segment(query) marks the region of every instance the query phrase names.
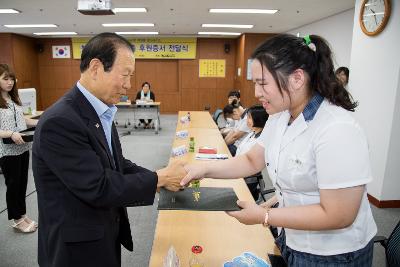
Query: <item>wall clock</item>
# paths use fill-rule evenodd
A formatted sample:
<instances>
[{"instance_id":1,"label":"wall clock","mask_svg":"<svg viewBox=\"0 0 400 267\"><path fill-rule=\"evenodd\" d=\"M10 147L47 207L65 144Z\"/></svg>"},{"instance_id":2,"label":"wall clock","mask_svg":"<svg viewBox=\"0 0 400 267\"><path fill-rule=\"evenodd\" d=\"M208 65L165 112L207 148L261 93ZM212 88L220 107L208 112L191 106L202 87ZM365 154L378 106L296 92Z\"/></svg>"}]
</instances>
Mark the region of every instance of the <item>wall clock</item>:
<instances>
[{"instance_id":1,"label":"wall clock","mask_svg":"<svg viewBox=\"0 0 400 267\"><path fill-rule=\"evenodd\" d=\"M369 36L374 36L382 32L386 25L388 21L390 16L391 10L390 0L363 0L360 10L359 20L361 28L364 33Z\"/></svg>"}]
</instances>

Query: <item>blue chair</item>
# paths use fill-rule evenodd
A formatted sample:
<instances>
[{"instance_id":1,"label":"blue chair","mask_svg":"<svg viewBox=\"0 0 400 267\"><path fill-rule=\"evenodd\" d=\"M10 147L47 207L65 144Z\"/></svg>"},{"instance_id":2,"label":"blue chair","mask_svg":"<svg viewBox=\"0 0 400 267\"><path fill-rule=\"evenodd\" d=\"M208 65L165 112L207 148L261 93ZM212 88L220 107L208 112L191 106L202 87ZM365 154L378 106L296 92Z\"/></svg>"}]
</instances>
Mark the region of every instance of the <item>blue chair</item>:
<instances>
[{"instance_id":1,"label":"blue chair","mask_svg":"<svg viewBox=\"0 0 400 267\"><path fill-rule=\"evenodd\" d=\"M400 221L399 221L393 231L390 235L389 238L387 238L383 236L375 236L374 241L374 243L379 243L384 247L386 256L386 266L389 267L399 267L400 265Z\"/></svg>"}]
</instances>

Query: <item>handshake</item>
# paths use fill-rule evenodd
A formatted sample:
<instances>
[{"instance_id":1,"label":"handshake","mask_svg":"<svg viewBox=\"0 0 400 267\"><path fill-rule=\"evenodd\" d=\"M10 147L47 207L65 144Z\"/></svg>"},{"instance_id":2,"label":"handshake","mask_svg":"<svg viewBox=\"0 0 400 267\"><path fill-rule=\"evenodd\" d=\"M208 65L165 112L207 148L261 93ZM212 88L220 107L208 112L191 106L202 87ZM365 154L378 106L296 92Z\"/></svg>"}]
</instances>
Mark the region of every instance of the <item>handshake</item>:
<instances>
[{"instance_id":1,"label":"handshake","mask_svg":"<svg viewBox=\"0 0 400 267\"><path fill-rule=\"evenodd\" d=\"M186 185L188 185L191 180L196 180L200 179L204 177L204 173L203 168L201 168L200 164L188 164L182 161L178 160L174 160L169 163L167 167L156 171L158 176L158 181L157 188L158 192L160 188L163 187L171 191L177 191L181 189Z\"/></svg>"}]
</instances>

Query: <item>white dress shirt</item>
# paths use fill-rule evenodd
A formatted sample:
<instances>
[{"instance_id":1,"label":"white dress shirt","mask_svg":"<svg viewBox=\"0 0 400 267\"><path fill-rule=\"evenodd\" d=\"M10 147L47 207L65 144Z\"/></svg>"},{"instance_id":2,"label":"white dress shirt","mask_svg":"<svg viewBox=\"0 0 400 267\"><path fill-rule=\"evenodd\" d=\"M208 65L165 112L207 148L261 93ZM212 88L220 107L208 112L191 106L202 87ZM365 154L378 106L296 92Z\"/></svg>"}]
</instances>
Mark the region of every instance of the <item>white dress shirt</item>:
<instances>
[{"instance_id":1,"label":"white dress shirt","mask_svg":"<svg viewBox=\"0 0 400 267\"><path fill-rule=\"evenodd\" d=\"M250 133L252 130L248 127L247 122L247 112L237 123L234 130L237 131L248 133ZM235 146L238 147L239 145L243 140L246 136L246 134L245 134L234 142Z\"/></svg>"},{"instance_id":2,"label":"white dress shirt","mask_svg":"<svg viewBox=\"0 0 400 267\"><path fill-rule=\"evenodd\" d=\"M281 207L302 206L320 203L320 189L337 189L365 185L372 181L367 140L363 131L348 111L324 100L314 115L312 119L306 120L302 112L289 126L290 113L286 111L270 116L262 133L257 142L265 148L265 161L270 178L277 191L276 192ZM321 231L310 231L285 229L287 246L295 250L320 255L333 255L355 251L364 247L375 236L377 229L373 218L365 189L357 216L352 225L344 229Z\"/></svg>"}]
</instances>

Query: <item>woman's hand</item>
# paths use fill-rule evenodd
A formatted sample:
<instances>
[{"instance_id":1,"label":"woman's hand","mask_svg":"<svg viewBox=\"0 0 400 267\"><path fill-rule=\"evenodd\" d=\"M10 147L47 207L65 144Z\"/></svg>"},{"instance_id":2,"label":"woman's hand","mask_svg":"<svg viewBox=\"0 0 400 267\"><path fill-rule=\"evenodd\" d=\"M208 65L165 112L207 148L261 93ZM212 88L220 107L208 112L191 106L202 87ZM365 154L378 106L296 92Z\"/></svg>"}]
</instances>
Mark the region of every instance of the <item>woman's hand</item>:
<instances>
[{"instance_id":1,"label":"woman's hand","mask_svg":"<svg viewBox=\"0 0 400 267\"><path fill-rule=\"evenodd\" d=\"M15 144L19 144L17 145L23 144L25 143L23 139L22 140L22 136L21 134L17 132L13 132L11 136L11 138Z\"/></svg>"},{"instance_id":2,"label":"woman's hand","mask_svg":"<svg viewBox=\"0 0 400 267\"><path fill-rule=\"evenodd\" d=\"M260 204L260 207L262 207L266 209L271 208L271 206L272 206L278 202L277 198L275 195L269 199L265 202Z\"/></svg>"},{"instance_id":3,"label":"woman's hand","mask_svg":"<svg viewBox=\"0 0 400 267\"><path fill-rule=\"evenodd\" d=\"M235 218L240 222L247 225L262 224L264 221L266 212L265 208L261 207L255 203L253 202L243 201L239 201L237 202L238 206L242 208L243 209L239 211L235 211L227 212L227 214Z\"/></svg>"},{"instance_id":4,"label":"woman's hand","mask_svg":"<svg viewBox=\"0 0 400 267\"><path fill-rule=\"evenodd\" d=\"M188 164L184 166L184 167L187 173L187 175L181 180L180 184L183 186L187 185L193 180L199 180L204 178L206 171L205 172L206 169L204 165L202 164Z\"/></svg>"},{"instance_id":5,"label":"woman's hand","mask_svg":"<svg viewBox=\"0 0 400 267\"><path fill-rule=\"evenodd\" d=\"M176 192L180 189L181 189L180 182L182 178L186 175L186 171L184 167L185 163L185 162L179 160L175 160L175 161L170 162L167 167L164 168L156 171L158 176L157 192L162 187L166 188L168 190Z\"/></svg>"},{"instance_id":6,"label":"woman's hand","mask_svg":"<svg viewBox=\"0 0 400 267\"><path fill-rule=\"evenodd\" d=\"M28 127L33 127L37 126L38 120L39 119L30 119L26 118L25 121Z\"/></svg>"}]
</instances>

